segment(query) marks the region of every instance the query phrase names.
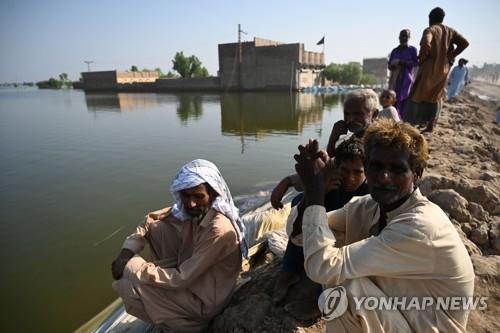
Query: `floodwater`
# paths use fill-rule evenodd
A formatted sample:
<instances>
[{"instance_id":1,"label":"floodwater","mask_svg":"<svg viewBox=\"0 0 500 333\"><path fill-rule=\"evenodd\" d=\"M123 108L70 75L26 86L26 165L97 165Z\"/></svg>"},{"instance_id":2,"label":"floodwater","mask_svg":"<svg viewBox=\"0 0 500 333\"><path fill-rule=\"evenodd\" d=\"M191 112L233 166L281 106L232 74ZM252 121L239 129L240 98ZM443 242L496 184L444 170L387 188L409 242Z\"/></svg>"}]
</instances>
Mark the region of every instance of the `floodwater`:
<instances>
[{"instance_id":1,"label":"floodwater","mask_svg":"<svg viewBox=\"0 0 500 333\"><path fill-rule=\"evenodd\" d=\"M170 180L184 163L196 158L208 159L217 164L234 195L248 195L273 186L277 181L294 170L293 156L298 146L309 138L318 138L325 147L333 123L342 117L340 95L274 93L182 94L88 94L74 90L0 89L0 237L1 259L2 331L69 332L76 329L118 297L111 287L110 263L118 252L124 237L133 231L146 212L166 206L172 202L169 190Z\"/></svg>"}]
</instances>

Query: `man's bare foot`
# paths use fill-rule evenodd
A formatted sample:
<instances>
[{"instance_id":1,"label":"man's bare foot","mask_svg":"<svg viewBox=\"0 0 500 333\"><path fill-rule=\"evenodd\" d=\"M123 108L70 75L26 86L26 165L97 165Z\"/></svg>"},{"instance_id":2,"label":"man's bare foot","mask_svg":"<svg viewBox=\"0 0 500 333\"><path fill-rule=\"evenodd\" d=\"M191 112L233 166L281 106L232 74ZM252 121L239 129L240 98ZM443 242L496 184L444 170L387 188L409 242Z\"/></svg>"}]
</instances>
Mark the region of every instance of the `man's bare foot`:
<instances>
[{"instance_id":1,"label":"man's bare foot","mask_svg":"<svg viewBox=\"0 0 500 333\"><path fill-rule=\"evenodd\" d=\"M321 314L318 308L317 300L313 298L307 299L299 301L295 301L285 305L283 309L289 313L296 319L302 321L307 321L318 318Z\"/></svg>"},{"instance_id":2,"label":"man's bare foot","mask_svg":"<svg viewBox=\"0 0 500 333\"><path fill-rule=\"evenodd\" d=\"M273 293L273 302L276 304L282 302L286 298L289 288L300 280L299 274L292 272L280 272L278 277L275 283Z\"/></svg>"}]
</instances>

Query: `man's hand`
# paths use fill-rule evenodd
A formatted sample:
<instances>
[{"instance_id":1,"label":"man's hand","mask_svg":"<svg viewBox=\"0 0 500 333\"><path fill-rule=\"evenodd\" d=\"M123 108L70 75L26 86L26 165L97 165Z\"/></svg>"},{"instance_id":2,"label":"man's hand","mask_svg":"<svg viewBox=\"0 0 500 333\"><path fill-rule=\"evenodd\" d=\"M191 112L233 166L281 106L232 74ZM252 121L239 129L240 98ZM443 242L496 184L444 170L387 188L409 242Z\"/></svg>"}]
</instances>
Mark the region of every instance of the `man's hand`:
<instances>
[{"instance_id":1,"label":"man's hand","mask_svg":"<svg viewBox=\"0 0 500 333\"><path fill-rule=\"evenodd\" d=\"M341 135L343 135L347 134L348 130L347 123L343 120L338 120L334 125L331 132L328 143L327 147L327 151L330 156L334 156L335 147L336 143L337 142Z\"/></svg>"},{"instance_id":2,"label":"man's hand","mask_svg":"<svg viewBox=\"0 0 500 333\"><path fill-rule=\"evenodd\" d=\"M270 200L272 205L274 209L279 209L283 208L283 205L281 201L291 184L289 177L287 176L279 182L277 186L273 189L271 196L271 200Z\"/></svg>"},{"instance_id":3,"label":"man's hand","mask_svg":"<svg viewBox=\"0 0 500 333\"><path fill-rule=\"evenodd\" d=\"M305 198L306 206L313 205L324 205L325 182L327 170L326 169L327 164L325 162L321 157L319 151L319 145L317 140L309 140L309 142L306 146L300 145L299 148L299 154L294 155L294 158L297 162L295 166L296 170L300 176L305 189Z\"/></svg>"},{"instance_id":4,"label":"man's hand","mask_svg":"<svg viewBox=\"0 0 500 333\"><path fill-rule=\"evenodd\" d=\"M122 249L119 254L117 258L112 262L112 275L115 280L119 280L123 275L123 272L125 267L128 262L134 255L134 254L131 250L127 249Z\"/></svg>"},{"instance_id":5,"label":"man's hand","mask_svg":"<svg viewBox=\"0 0 500 333\"><path fill-rule=\"evenodd\" d=\"M335 123L333 128L332 131L332 136L337 139L342 135L343 135L347 134L348 130L346 122L344 120L340 120Z\"/></svg>"}]
</instances>

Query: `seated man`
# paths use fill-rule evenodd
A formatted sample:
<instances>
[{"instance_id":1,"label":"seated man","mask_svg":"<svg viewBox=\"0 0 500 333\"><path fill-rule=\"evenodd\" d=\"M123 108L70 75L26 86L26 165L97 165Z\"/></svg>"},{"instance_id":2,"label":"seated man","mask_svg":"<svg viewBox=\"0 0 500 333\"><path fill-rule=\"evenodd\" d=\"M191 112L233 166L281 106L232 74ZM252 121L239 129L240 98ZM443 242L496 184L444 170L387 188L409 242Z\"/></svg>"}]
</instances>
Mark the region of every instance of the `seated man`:
<instances>
[{"instance_id":1,"label":"seated man","mask_svg":"<svg viewBox=\"0 0 500 333\"><path fill-rule=\"evenodd\" d=\"M354 137L351 138L341 143L335 150L335 159L333 165L334 170L329 170L327 180L327 187L325 197L325 208L327 212L341 208L355 196L362 196L368 194L368 190L365 179L364 168L364 159L363 146L361 141ZM292 201L293 208L287 223L287 233L290 237L287 246L283 260L282 270L279 275L276 281L273 296L274 303L284 300L290 287L299 281L301 276L305 275L304 266L304 256L302 246L302 231L299 229L293 230L294 221L303 217L297 215L297 204L303 205L303 193L299 193ZM285 309L290 312L298 319L306 320L319 314L317 307L317 298L322 290L321 286L317 285L316 294L311 295L311 298L307 300L302 300L296 304L291 303L286 305Z\"/></svg>"},{"instance_id":2,"label":"seated man","mask_svg":"<svg viewBox=\"0 0 500 333\"><path fill-rule=\"evenodd\" d=\"M324 182L325 164L318 156L318 141L311 141L308 145L299 147L300 154L295 155L296 167L305 187L305 208L302 221L303 243L306 273L311 279L328 287L342 284L348 302L345 313L334 313L337 317L327 322L327 331L335 332L465 332L468 315L468 310L461 307L439 308L435 303L427 307L409 308L399 307L393 310L385 310L379 307L355 306L362 296L391 297L415 296L421 305L424 297L432 300L452 296L469 297L473 296L474 274L471 260L457 232L445 213L421 194L415 184L421 176L428 157L427 142L416 129L405 123L395 123L390 120L381 120L368 128L364 136L365 158L365 172L370 194L351 201L342 208L327 214L324 207ZM335 245L340 234L345 244L339 248Z\"/></svg>"},{"instance_id":3,"label":"seated man","mask_svg":"<svg viewBox=\"0 0 500 333\"><path fill-rule=\"evenodd\" d=\"M211 162L198 159L183 166L175 178L170 189L177 202L171 207L148 214L143 223L138 226L136 232L128 236L119 255L112 265L113 277L117 280L112 285L123 300L127 312L145 321L161 325L176 332L197 332L205 329L211 319L223 309L232 295L241 266L242 254L247 255L237 207L235 207L229 190L217 167ZM143 250L146 243L150 246L154 261L147 262L137 254Z\"/></svg>"},{"instance_id":4,"label":"seated man","mask_svg":"<svg viewBox=\"0 0 500 333\"><path fill-rule=\"evenodd\" d=\"M358 89L348 93L344 102L343 107L344 119L336 122L333 127L330 135L327 150L328 155L331 157L335 156L335 148L342 142L352 137L359 139L363 136L365 130L374 120L378 113L379 97L372 89ZM277 186L273 189L271 196L271 204L275 209L279 209L283 207L281 201L288 189L293 186L300 191L302 190L299 177L295 174L286 177L279 182ZM351 135L347 134L349 130Z\"/></svg>"}]
</instances>

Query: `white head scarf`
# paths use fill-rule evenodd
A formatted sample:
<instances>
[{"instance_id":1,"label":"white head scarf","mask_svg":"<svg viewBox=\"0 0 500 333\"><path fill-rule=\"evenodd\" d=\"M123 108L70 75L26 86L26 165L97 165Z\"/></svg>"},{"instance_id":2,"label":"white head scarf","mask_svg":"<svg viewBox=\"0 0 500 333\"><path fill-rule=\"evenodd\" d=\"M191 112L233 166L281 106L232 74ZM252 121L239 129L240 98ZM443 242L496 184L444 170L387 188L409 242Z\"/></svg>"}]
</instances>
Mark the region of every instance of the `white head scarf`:
<instances>
[{"instance_id":1,"label":"white head scarf","mask_svg":"<svg viewBox=\"0 0 500 333\"><path fill-rule=\"evenodd\" d=\"M181 190L195 187L203 183L207 183L216 191L218 195L211 205L212 208L223 214L230 220L238 235L241 250L244 257L247 257L248 251L244 237L244 226L241 222L238 210L234 204L231 194L227 185L215 164L209 161L201 159L196 159L186 164L181 168L171 184L170 190L176 201L172 209L172 214L180 220L185 220L189 218L183 206L180 194Z\"/></svg>"}]
</instances>

